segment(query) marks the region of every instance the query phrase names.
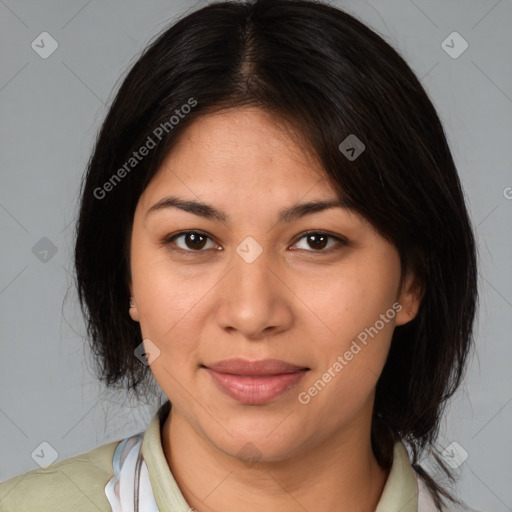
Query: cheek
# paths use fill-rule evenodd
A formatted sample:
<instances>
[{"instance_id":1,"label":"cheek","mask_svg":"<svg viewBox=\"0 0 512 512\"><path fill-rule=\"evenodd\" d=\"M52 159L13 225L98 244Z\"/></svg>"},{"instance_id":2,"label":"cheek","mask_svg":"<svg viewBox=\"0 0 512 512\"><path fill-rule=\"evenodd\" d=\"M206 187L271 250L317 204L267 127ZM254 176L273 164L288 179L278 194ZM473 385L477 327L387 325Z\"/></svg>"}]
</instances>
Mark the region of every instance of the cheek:
<instances>
[{"instance_id":1,"label":"cheek","mask_svg":"<svg viewBox=\"0 0 512 512\"><path fill-rule=\"evenodd\" d=\"M318 276L313 280L305 278L297 289L297 296L304 297L304 301L315 314L323 331L321 339L327 340L330 346L334 341L337 347L341 347L375 324L385 312L391 310L388 316L394 321L394 312L391 308L396 301L400 269L393 257L388 257L388 263L384 264L383 260L355 259L349 264L333 268L331 272ZM383 327L379 321L379 330L390 336L393 329L393 322L386 322Z\"/></svg>"},{"instance_id":2,"label":"cheek","mask_svg":"<svg viewBox=\"0 0 512 512\"><path fill-rule=\"evenodd\" d=\"M311 408L310 416L321 418L326 418L324 428L337 428L340 422L352 417L367 403L374 391L386 360L394 327L393 318L386 322L379 319L373 319L372 323L368 322L366 327L362 327L363 323L356 327L352 326L351 332L359 331L356 335L352 336L343 331L347 327L340 324L338 331L339 335L334 343L324 343L321 356L317 353L318 366L304 385L299 391L298 402Z\"/></svg>"},{"instance_id":3,"label":"cheek","mask_svg":"<svg viewBox=\"0 0 512 512\"><path fill-rule=\"evenodd\" d=\"M191 348L188 339L194 339L194 326L199 324L193 320L198 311L195 307L205 293L203 289L208 283L204 279L194 278L186 273L178 272L171 264L165 249L158 248L148 239L132 245L131 263L133 290L137 298L137 306L140 326L143 338L150 338L163 351L167 352L172 347L173 353L177 355L181 352L185 352Z\"/></svg>"},{"instance_id":4,"label":"cheek","mask_svg":"<svg viewBox=\"0 0 512 512\"><path fill-rule=\"evenodd\" d=\"M396 311L393 307L396 302L400 271L399 260L393 252L374 253L371 258L358 257L325 276L315 286L316 296L309 296L323 325L323 335L317 335L316 370L302 389L307 394L302 396L305 401L310 399L313 407L319 411L324 408L335 408L342 416L353 414L368 398L374 389L386 360L395 324Z\"/></svg>"}]
</instances>

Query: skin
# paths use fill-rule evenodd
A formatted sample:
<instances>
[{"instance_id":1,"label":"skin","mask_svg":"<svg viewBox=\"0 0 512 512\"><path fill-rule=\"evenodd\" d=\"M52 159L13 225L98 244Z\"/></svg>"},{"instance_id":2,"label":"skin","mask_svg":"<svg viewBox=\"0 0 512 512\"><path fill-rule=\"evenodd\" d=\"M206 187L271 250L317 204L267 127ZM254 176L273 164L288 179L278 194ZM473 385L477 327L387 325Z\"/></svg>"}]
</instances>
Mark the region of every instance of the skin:
<instances>
[{"instance_id":1,"label":"skin","mask_svg":"<svg viewBox=\"0 0 512 512\"><path fill-rule=\"evenodd\" d=\"M376 508L388 475L377 463L371 447L370 429L376 384L387 357L394 326L408 322L420 306L412 275L403 276L398 253L364 218L346 208L332 208L285 223L277 223L278 211L294 204L315 199L337 199L321 167L283 125L256 108L242 108L200 118L186 130L140 198L134 216L131 244L131 290L134 306L129 313L140 325L142 335L157 346L161 354L150 364L154 377L174 406L162 429L162 443L167 462L187 502L198 511L353 511L370 512ZM199 365L236 357L252 360L275 358L311 369L297 385L264 405L244 405L223 393L214 384L210 375ZM403 308L306 406L299 402L298 393L308 390L349 347L357 335L372 325L397 301ZM186 199L201 200L227 213L228 221L210 220L172 207L148 213L150 207L170 194ZM252 235L263 252L250 264L235 251L242 241ZM208 236L198 250L187 235L165 245L161 240L185 230L199 230ZM321 248L302 234L313 229L348 239L348 246L329 238ZM257 459L253 464L247 460L247 454Z\"/></svg>"}]
</instances>

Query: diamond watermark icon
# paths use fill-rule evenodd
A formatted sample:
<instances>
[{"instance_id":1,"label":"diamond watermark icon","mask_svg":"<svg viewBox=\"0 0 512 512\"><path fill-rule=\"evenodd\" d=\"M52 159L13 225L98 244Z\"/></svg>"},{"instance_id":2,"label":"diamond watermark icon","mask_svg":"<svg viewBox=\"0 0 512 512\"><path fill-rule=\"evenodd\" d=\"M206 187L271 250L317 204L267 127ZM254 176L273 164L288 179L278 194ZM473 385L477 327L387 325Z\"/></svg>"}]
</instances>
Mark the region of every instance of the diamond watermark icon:
<instances>
[{"instance_id":1,"label":"diamond watermark icon","mask_svg":"<svg viewBox=\"0 0 512 512\"><path fill-rule=\"evenodd\" d=\"M468 47L468 42L457 32L455 31L450 34L442 41L441 46L442 48L451 58L456 59L462 55L466 51Z\"/></svg>"},{"instance_id":2,"label":"diamond watermark icon","mask_svg":"<svg viewBox=\"0 0 512 512\"><path fill-rule=\"evenodd\" d=\"M57 41L47 32L42 32L32 41L31 46L32 48L41 58L46 59L50 57L55 51L59 46Z\"/></svg>"},{"instance_id":3,"label":"diamond watermark icon","mask_svg":"<svg viewBox=\"0 0 512 512\"><path fill-rule=\"evenodd\" d=\"M57 247L51 240L46 237L42 237L32 248L32 252L41 262L46 263L57 253Z\"/></svg>"},{"instance_id":4,"label":"diamond watermark icon","mask_svg":"<svg viewBox=\"0 0 512 512\"><path fill-rule=\"evenodd\" d=\"M236 456L242 460L247 467L252 467L261 459L262 455L261 451L252 443L248 442L237 452Z\"/></svg>"},{"instance_id":5,"label":"diamond watermark icon","mask_svg":"<svg viewBox=\"0 0 512 512\"><path fill-rule=\"evenodd\" d=\"M154 343L149 339L145 339L142 343L138 345L136 349L134 350L134 354L143 364L147 366L153 363L160 354L160 351L155 343Z\"/></svg>"},{"instance_id":6,"label":"diamond watermark icon","mask_svg":"<svg viewBox=\"0 0 512 512\"><path fill-rule=\"evenodd\" d=\"M248 236L238 245L236 251L247 263L251 263L255 261L263 251L263 249L260 245L252 236Z\"/></svg>"},{"instance_id":7,"label":"diamond watermark icon","mask_svg":"<svg viewBox=\"0 0 512 512\"><path fill-rule=\"evenodd\" d=\"M48 442L44 441L39 444L33 451L31 454L32 459L42 468L45 469L51 465L58 457L58 453Z\"/></svg>"},{"instance_id":8,"label":"diamond watermark icon","mask_svg":"<svg viewBox=\"0 0 512 512\"><path fill-rule=\"evenodd\" d=\"M343 140L340 144L338 148L343 155L350 161L353 161L357 159L365 149L364 143L354 134L351 134Z\"/></svg>"},{"instance_id":9,"label":"diamond watermark icon","mask_svg":"<svg viewBox=\"0 0 512 512\"><path fill-rule=\"evenodd\" d=\"M442 452L442 457L451 468L455 469L462 465L468 457L468 453L461 445L454 441Z\"/></svg>"}]
</instances>

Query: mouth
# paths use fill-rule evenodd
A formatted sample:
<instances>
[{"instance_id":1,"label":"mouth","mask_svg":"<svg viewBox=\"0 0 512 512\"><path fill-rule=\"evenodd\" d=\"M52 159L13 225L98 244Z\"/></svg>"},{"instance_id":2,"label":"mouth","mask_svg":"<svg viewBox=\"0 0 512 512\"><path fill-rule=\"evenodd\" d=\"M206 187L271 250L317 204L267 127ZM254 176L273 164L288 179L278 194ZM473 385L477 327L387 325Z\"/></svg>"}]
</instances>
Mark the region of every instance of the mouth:
<instances>
[{"instance_id":1,"label":"mouth","mask_svg":"<svg viewBox=\"0 0 512 512\"><path fill-rule=\"evenodd\" d=\"M252 362L242 359L230 359L207 365L200 365L210 376L220 391L244 405L263 405L275 399L297 385L310 368L296 365L275 359L270 359Z\"/></svg>"}]
</instances>

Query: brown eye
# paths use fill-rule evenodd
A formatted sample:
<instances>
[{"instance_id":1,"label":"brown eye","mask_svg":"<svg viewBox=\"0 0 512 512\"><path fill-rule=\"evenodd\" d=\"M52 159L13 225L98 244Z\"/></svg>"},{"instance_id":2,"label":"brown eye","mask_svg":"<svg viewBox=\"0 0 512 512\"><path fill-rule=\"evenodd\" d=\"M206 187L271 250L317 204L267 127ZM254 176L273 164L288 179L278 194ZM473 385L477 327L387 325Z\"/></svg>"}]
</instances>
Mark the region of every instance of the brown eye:
<instances>
[{"instance_id":1,"label":"brown eye","mask_svg":"<svg viewBox=\"0 0 512 512\"><path fill-rule=\"evenodd\" d=\"M312 248L317 249L323 249L326 247L329 236L328 236L321 234L311 234L306 237L308 242Z\"/></svg>"},{"instance_id":2,"label":"brown eye","mask_svg":"<svg viewBox=\"0 0 512 512\"><path fill-rule=\"evenodd\" d=\"M303 235L298 241L306 240L306 247L299 247L299 249L311 252L322 252L326 253L340 248L348 245L348 241L340 237L321 232L310 232ZM335 241L328 248L329 240Z\"/></svg>"},{"instance_id":3,"label":"brown eye","mask_svg":"<svg viewBox=\"0 0 512 512\"><path fill-rule=\"evenodd\" d=\"M201 234L195 233L192 233L184 235L185 244L186 244L188 248L199 249L199 250L203 248L206 244L206 237Z\"/></svg>"},{"instance_id":4,"label":"brown eye","mask_svg":"<svg viewBox=\"0 0 512 512\"><path fill-rule=\"evenodd\" d=\"M187 232L182 232L167 238L164 240L164 244L169 245L174 245L178 248L170 247L174 250L188 252L204 252L203 250L207 245L208 240L211 238L202 233L195 231L185 231Z\"/></svg>"}]
</instances>

